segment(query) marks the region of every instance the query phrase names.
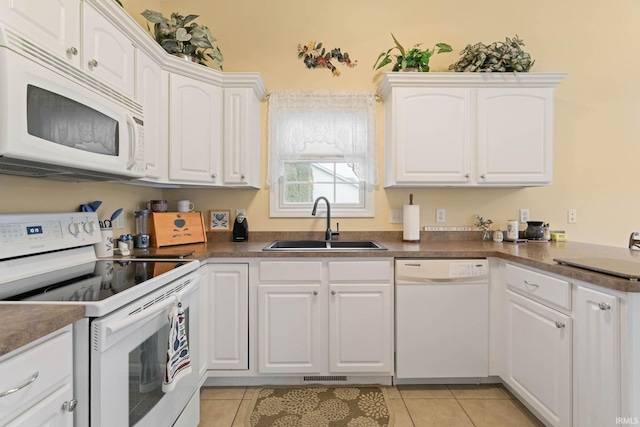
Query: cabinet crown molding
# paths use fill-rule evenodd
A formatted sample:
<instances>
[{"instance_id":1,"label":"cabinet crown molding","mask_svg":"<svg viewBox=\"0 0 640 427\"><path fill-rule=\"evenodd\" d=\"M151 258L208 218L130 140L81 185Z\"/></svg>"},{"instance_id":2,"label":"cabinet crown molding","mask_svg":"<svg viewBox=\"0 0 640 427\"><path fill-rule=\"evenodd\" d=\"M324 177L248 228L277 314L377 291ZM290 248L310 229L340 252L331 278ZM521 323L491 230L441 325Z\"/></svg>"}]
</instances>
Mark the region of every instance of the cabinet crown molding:
<instances>
[{"instance_id":1,"label":"cabinet crown molding","mask_svg":"<svg viewBox=\"0 0 640 427\"><path fill-rule=\"evenodd\" d=\"M556 86L566 77L567 73L507 73L451 72L387 72L383 76L378 88L379 95L384 99L391 93L391 89L401 87L445 87L452 88L456 87L473 88L508 87L529 88L552 88Z\"/></svg>"}]
</instances>

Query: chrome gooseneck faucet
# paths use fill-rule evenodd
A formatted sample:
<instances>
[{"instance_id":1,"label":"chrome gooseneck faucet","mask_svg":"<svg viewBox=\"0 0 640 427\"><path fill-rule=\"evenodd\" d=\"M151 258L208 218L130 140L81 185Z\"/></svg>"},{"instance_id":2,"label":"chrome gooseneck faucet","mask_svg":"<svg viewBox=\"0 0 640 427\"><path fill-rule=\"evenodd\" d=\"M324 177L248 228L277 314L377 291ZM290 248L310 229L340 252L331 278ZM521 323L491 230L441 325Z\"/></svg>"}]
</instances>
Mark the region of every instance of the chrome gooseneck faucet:
<instances>
[{"instance_id":1,"label":"chrome gooseneck faucet","mask_svg":"<svg viewBox=\"0 0 640 427\"><path fill-rule=\"evenodd\" d=\"M336 235L340 232L332 233L331 228L331 216L330 203L328 199L324 196L320 196L315 200L313 208L311 215L316 216L317 205L320 200L324 200L326 204L327 208L327 223L326 227L325 240L332 240L332 235Z\"/></svg>"}]
</instances>

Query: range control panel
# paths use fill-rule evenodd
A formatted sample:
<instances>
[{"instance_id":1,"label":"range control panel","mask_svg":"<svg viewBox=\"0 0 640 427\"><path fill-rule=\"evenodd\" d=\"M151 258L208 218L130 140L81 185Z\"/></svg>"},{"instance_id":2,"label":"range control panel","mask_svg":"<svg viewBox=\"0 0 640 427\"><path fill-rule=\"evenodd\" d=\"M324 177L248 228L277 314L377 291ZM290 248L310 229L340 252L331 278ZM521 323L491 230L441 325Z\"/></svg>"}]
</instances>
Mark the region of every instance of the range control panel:
<instances>
[{"instance_id":1,"label":"range control panel","mask_svg":"<svg viewBox=\"0 0 640 427\"><path fill-rule=\"evenodd\" d=\"M88 245L102 241L97 216L95 212L79 212L73 213L21 214L6 214L0 215L0 259L4 259Z\"/></svg>"}]
</instances>

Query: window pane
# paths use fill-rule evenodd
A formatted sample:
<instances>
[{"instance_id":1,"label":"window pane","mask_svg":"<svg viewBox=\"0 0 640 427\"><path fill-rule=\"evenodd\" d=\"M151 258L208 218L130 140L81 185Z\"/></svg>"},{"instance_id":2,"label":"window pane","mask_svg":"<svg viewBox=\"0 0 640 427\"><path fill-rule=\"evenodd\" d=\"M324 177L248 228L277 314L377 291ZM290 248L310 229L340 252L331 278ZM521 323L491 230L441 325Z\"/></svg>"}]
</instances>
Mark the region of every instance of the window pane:
<instances>
[{"instance_id":1,"label":"window pane","mask_svg":"<svg viewBox=\"0 0 640 427\"><path fill-rule=\"evenodd\" d=\"M284 199L285 203L307 203L311 202L311 197L313 189L312 185L308 184L290 184L286 183L285 186L285 192Z\"/></svg>"},{"instance_id":2,"label":"window pane","mask_svg":"<svg viewBox=\"0 0 640 427\"><path fill-rule=\"evenodd\" d=\"M330 203L334 203L335 201L334 187L332 183L326 184L320 183L316 183L313 188L313 197L314 199L320 196L326 197L330 202Z\"/></svg>"},{"instance_id":3,"label":"window pane","mask_svg":"<svg viewBox=\"0 0 640 427\"><path fill-rule=\"evenodd\" d=\"M341 203L348 204L352 204L359 205L361 202L361 196L360 185L356 183L357 184L336 184L336 198L335 202L339 204Z\"/></svg>"},{"instance_id":4,"label":"window pane","mask_svg":"<svg viewBox=\"0 0 640 427\"><path fill-rule=\"evenodd\" d=\"M336 171L336 177L337 181L348 181L353 183L357 183L359 181L358 178L354 172L352 165L344 163L335 163Z\"/></svg>"}]
</instances>

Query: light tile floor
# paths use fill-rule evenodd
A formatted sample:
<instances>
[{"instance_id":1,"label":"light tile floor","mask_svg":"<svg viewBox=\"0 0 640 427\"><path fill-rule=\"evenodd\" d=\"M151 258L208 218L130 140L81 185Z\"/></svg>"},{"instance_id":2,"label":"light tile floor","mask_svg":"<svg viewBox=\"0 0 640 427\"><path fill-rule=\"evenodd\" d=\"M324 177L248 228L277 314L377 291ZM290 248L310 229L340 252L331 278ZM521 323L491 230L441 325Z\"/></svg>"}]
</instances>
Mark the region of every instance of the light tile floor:
<instances>
[{"instance_id":1,"label":"light tile floor","mask_svg":"<svg viewBox=\"0 0 640 427\"><path fill-rule=\"evenodd\" d=\"M395 418L394 427L429 427L433 426L454 427L528 427L545 426L501 385L402 385L385 387ZM201 407L199 427L242 427L257 387L203 387L201 391Z\"/></svg>"}]
</instances>

